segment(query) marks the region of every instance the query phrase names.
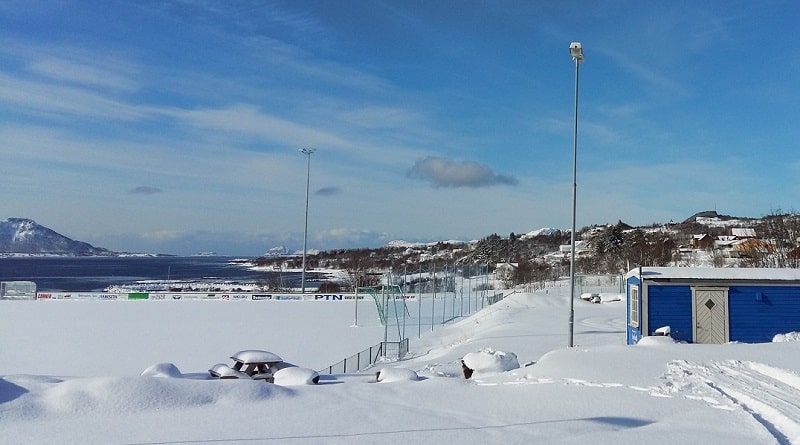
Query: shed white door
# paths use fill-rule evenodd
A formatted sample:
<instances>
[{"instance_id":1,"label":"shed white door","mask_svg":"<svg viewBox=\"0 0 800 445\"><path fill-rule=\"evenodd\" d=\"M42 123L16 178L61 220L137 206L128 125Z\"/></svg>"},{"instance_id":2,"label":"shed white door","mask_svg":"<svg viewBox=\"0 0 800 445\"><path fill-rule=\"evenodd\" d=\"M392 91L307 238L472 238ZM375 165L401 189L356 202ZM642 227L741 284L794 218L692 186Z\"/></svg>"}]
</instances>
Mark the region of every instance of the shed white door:
<instances>
[{"instance_id":1,"label":"shed white door","mask_svg":"<svg viewBox=\"0 0 800 445\"><path fill-rule=\"evenodd\" d=\"M693 288L695 336L694 334L695 343L712 344L719 344L729 342L728 315L728 292L727 288Z\"/></svg>"}]
</instances>

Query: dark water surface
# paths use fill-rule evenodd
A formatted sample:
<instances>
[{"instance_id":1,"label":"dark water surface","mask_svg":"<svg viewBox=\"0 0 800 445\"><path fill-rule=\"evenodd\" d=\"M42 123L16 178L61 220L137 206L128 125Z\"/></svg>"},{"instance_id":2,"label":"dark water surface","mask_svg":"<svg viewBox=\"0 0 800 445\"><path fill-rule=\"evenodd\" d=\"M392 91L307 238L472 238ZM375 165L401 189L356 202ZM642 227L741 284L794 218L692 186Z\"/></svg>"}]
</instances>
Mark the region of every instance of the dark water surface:
<instances>
[{"instance_id":1,"label":"dark water surface","mask_svg":"<svg viewBox=\"0 0 800 445\"><path fill-rule=\"evenodd\" d=\"M269 273L248 270L244 265L230 262L235 258L227 257L199 257L18 257L0 258L0 281L34 281L39 291L98 291L110 285L128 283L139 280L189 280L207 278L217 279L221 281L237 281L250 282L266 280Z\"/></svg>"}]
</instances>

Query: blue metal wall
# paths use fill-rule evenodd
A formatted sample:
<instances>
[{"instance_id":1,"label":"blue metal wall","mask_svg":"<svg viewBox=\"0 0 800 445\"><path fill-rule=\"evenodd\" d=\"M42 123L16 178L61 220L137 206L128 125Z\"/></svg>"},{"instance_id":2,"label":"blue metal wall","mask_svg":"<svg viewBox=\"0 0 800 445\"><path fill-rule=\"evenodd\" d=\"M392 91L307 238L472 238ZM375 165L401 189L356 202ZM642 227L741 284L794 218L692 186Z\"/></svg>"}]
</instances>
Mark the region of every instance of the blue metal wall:
<instances>
[{"instance_id":1,"label":"blue metal wall","mask_svg":"<svg viewBox=\"0 0 800 445\"><path fill-rule=\"evenodd\" d=\"M665 326L671 326L671 336L679 341L693 342L692 299L691 288L687 285L654 285L650 284L647 288L648 296L648 306L647 311L649 332L644 335L650 335L658 328Z\"/></svg>"},{"instance_id":2,"label":"blue metal wall","mask_svg":"<svg viewBox=\"0 0 800 445\"><path fill-rule=\"evenodd\" d=\"M641 322L639 326L632 326L630 318L630 290L632 286L640 285L640 281L638 277L633 276L628 278L626 281L626 320L627 342L630 345L638 343L642 336L641 327ZM640 290L640 321L642 315L643 299L641 287Z\"/></svg>"},{"instance_id":3,"label":"blue metal wall","mask_svg":"<svg viewBox=\"0 0 800 445\"><path fill-rule=\"evenodd\" d=\"M729 288L729 322L730 340L735 341L749 343L770 342L776 334L800 331L800 288L794 287L762 286L734 286Z\"/></svg>"}]
</instances>

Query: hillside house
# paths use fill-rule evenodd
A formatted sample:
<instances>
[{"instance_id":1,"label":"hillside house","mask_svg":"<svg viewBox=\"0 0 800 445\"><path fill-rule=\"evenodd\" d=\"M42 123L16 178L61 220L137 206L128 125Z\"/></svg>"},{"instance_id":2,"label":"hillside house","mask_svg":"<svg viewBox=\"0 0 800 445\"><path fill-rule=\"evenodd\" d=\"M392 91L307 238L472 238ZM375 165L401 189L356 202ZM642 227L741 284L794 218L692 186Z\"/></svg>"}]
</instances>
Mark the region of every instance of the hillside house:
<instances>
[{"instance_id":1,"label":"hillside house","mask_svg":"<svg viewBox=\"0 0 800 445\"><path fill-rule=\"evenodd\" d=\"M518 268L518 263L511 263L506 262L502 263L497 263L493 272L495 280L499 280L501 281L506 280L513 279L515 275Z\"/></svg>"},{"instance_id":2,"label":"hillside house","mask_svg":"<svg viewBox=\"0 0 800 445\"><path fill-rule=\"evenodd\" d=\"M706 250L712 248L714 243L714 237L708 234L700 234L698 235L692 235L690 242L690 246L694 249L702 250Z\"/></svg>"},{"instance_id":3,"label":"hillside house","mask_svg":"<svg viewBox=\"0 0 800 445\"><path fill-rule=\"evenodd\" d=\"M756 233L754 228L731 228L730 231L732 236L738 239L749 239L756 238Z\"/></svg>"},{"instance_id":4,"label":"hillside house","mask_svg":"<svg viewBox=\"0 0 800 445\"><path fill-rule=\"evenodd\" d=\"M588 252L588 248L585 241L581 240L575 240L575 253L577 257ZM571 253L571 244L564 245L559 245L559 253L564 257L569 257Z\"/></svg>"}]
</instances>

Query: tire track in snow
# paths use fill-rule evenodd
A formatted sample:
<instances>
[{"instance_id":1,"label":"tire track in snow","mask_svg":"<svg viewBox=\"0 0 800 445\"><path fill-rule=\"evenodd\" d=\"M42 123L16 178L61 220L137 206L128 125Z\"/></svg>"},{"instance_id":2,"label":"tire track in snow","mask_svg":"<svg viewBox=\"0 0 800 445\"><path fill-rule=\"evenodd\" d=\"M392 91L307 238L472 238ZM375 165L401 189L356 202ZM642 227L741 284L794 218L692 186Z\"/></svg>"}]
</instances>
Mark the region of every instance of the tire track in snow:
<instances>
[{"instance_id":1,"label":"tire track in snow","mask_svg":"<svg viewBox=\"0 0 800 445\"><path fill-rule=\"evenodd\" d=\"M665 376L666 382L658 388L654 388L651 394L655 395L681 393L689 393L686 397L702 400L716 407L726 409L743 409L770 432L781 445L800 445L800 376L786 370L755 362L731 360L721 362L699 363L684 361L677 361L670 363L669 370Z\"/></svg>"}]
</instances>

